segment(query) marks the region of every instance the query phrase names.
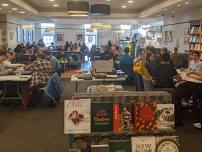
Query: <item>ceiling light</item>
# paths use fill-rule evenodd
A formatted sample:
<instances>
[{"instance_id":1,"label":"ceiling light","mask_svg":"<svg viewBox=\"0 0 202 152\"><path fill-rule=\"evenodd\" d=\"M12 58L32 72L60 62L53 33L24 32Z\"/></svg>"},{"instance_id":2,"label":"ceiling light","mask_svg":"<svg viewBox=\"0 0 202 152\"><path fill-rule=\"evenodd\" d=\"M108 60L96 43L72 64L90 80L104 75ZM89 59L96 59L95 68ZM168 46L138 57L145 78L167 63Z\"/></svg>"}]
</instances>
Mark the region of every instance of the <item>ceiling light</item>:
<instances>
[{"instance_id":1,"label":"ceiling light","mask_svg":"<svg viewBox=\"0 0 202 152\"><path fill-rule=\"evenodd\" d=\"M26 12L21 11L18 13L24 14Z\"/></svg>"},{"instance_id":2,"label":"ceiling light","mask_svg":"<svg viewBox=\"0 0 202 152\"><path fill-rule=\"evenodd\" d=\"M181 7L181 5L176 5L179 7Z\"/></svg>"},{"instance_id":3,"label":"ceiling light","mask_svg":"<svg viewBox=\"0 0 202 152\"><path fill-rule=\"evenodd\" d=\"M175 10L172 10L172 13L175 13Z\"/></svg>"},{"instance_id":4,"label":"ceiling light","mask_svg":"<svg viewBox=\"0 0 202 152\"><path fill-rule=\"evenodd\" d=\"M8 6L8 4L0 4L3 6Z\"/></svg>"},{"instance_id":5,"label":"ceiling light","mask_svg":"<svg viewBox=\"0 0 202 152\"><path fill-rule=\"evenodd\" d=\"M189 3L190 2L185 2L185 5L188 5Z\"/></svg>"},{"instance_id":6,"label":"ceiling light","mask_svg":"<svg viewBox=\"0 0 202 152\"><path fill-rule=\"evenodd\" d=\"M127 8L127 6L123 5L124 6L120 6L123 8Z\"/></svg>"},{"instance_id":7,"label":"ceiling light","mask_svg":"<svg viewBox=\"0 0 202 152\"><path fill-rule=\"evenodd\" d=\"M112 0L107 0L105 1L110 2Z\"/></svg>"},{"instance_id":8,"label":"ceiling light","mask_svg":"<svg viewBox=\"0 0 202 152\"><path fill-rule=\"evenodd\" d=\"M102 29L103 24L101 23L92 23L91 26L91 28L96 29Z\"/></svg>"},{"instance_id":9,"label":"ceiling light","mask_svg":"<svg viewBox=\"0 0 202 152\"><path fill-rule=\"evenodd\" d=\"M2 9L1 7L0 10Z\"/></svg>"},{"instance_id":10,"label":"ceiling light","mask_svg":"<svg viewBox=\"0 0 202 152\"><path fill-rule=\"evenodd\" d=\"M134 1L130 0L127 2L130 3L134 3Z\"/></svg>"},{"instance_id":11,"label":"ceiling light","mask_svg":"<svg viewBox=\"0 0 202 152\"><path fill-rule=\"evenodd\" d=\"M17 11L19 9L15 8L12 8L13 11Z\"/></svg>"},{"instance_id":12,"label":"ceiling light","mask_svg":"<svg viewBox=\"0 0 202 152\"><path fill-rule=\"evenodd\" d=\"M83 17L88 16L88 13L69 13L69 16L78 17Z\"/></svg>"},{"instance_id":13,"label":"ceiling light","mask_svg":"<svg viewBox=\"0 0 202 152\"><path fill-rule=\"evenodd\" d=\"M94 4L92 5L91 6L91 7L90 11L91 15L96 16L101 16L110 15L111 13L111 9L110 5L102 4Z\"/></svg>"},{"instance_id":14,"label":"ceiling light","mask_svg":"<svg viewBox=\"0 0 202 152\"><path fill-rule=\"evenodd\" d=\"M67 12L71 14L75 14L73 13L80 14L85 14L89 13L89 3L88 2L80 1L69 1L67 4Z\"/></svg>"},{"instance_id":15,"label":"ceiling light","mask_svg":"<svg viewBox=\"0 0 202 152\"><path fill-rule=\"evenodd\" d=\"M56 1L54 0L48 0L51 2Z\"/></svg>"},{"instance_id":16,"label":"ceiling light","mask_svg":"<svg viewBox=\"0 0 202 152\"><path fill-rule=\"evenodd\" d=\"M57 4L52 5L55 7L56 7L60 6Z\"/></svg>"},{"instance_id":17,"label":"ceiling light","mask_svg":"<svg viewBox=\"0 0 202 152\"><path fill-rule=\"evenodd\" d=\"M165 10L166 11L168 11L167 7Z\"/></svg>"}]
</instances>

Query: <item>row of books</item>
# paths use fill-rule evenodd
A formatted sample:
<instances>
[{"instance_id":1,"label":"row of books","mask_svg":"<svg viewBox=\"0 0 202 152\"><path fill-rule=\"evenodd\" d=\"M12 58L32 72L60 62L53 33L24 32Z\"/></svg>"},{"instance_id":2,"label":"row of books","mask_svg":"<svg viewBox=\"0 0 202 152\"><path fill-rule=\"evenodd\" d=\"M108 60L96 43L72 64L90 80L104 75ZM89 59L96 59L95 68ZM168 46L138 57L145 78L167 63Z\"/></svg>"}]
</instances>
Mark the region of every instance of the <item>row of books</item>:
<instances>
[{"instance_id":1,"label":"row of books","mask_svg":"<svg viewBox=\"0 0 202 152\"><path fill-rule=\"evenodd\" d=\"M191 29L191 34L200 34L201 30L200 27L193 26Z\"/></svg>"},{"instance_id":2,"label":"row of books","mask_svg":"<svg viewBox=\"0 0 202 152\"><path fill-rule=\"evenodd\" d=\"M123 132L142 133L155 133L155 131L165 130L169 130L173 128L175 124L174 113L174 104L157 104L158 102L154 100L148 100L145 98L139 98L139 101L131 102L121 102L117 103L107 102L93 102L89 99L67 100L65 101L64 122L64 130L65 134L70 134L91 133L110 132L119 133Z\"/></svg>"},{"instance_id":3,"label":"row of books","mask_svg":"<svg viewBox=\"0 0 202 152\"><path fill-rule=\"evenodd\" d=\"M202 38L199 36L191 36L190 39L190 41L188 42L193 43L202 43Z\"/></svg>"},{"instance_id":4,"label":"row of books","mask_svg":"<svg viewBox=\"0 0 202 152\"><path fill-rule=\"evenodd\" d=\"M190 50L197 50L198 51L202 50L202 45L200 44L190 44Z\"/></svg>"},{"instance_id":5,"label":"row of books","mask_svg":"<svg viewBox=\"0 0 202 152\"><path fill-rule=\"evenodd\" d=\"M113 85L92 85L87 88L87 93L102 93L111 92L124 91L122 86L120 85L115 85L111 84Z\"/></svg>"},{"instance_id":6,"label":"row of books","mask_svg":"<svg viewBox=\"0 0 202 152\"><path fill-rule=\"evenodd\" d=\"M180 147L179 140L178 136L163 136L159 137L151 136L139 136L137 137L131 137L131 139L127 140L110 140L109 143L103 144L94 145L90 145L84 140L78 138L75 142L75 143L79 144L74 146L78 149L72 149L69 151L74 152L80 152L84 151L93 152L178 152L180 151Z\"/></svg>"}]
</instances>

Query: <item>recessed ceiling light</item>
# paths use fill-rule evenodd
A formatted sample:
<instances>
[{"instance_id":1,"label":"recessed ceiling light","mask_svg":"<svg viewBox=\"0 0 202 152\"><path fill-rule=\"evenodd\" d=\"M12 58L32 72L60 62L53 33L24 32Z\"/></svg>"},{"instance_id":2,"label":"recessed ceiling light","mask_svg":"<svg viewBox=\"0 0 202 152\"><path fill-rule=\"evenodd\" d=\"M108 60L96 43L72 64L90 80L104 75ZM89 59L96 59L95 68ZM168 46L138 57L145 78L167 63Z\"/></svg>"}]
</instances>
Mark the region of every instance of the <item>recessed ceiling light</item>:
<instances>
[{"instance_id":1,"label":"recessed ceiling light","mask_svg":"<svg viewBox=\"0 0 202 152\"><path fill-rule=\"evenodd\" d=\"M165 10L166 11L168 11L167 7Z\"/></svg>"},{"instance_id":2,"label":"recessed ceiling light","mask_svg":"<svg viewBox=\"0 0 202 152\"><path fill-rule=\"evenodd\" d=\"M56 0L48 0L52 2Z\"/></svg>"},{"instance_id":3,"label":"recessed ceiling light","mask_svg":"<svg viewBox=\"0 0 202 152\"><path fill-rule=\"evenodd\" d=\"M55 7L56 7L60 6L57 4L52 5Z\"/></svg>"},{"instance_id":4,"label":"recessed ceiling light","mask_svg":"<svg viewBox=\"0 0 202 152\"><path fill-rule=\"evenodd\" d=\"M123 5L124 6L120 6L123 8L127 8L127 6Z\"/></svg>"},{"instance_id":5,"label":"recessed ceiling light","mask_svg":"<svg viewBox=\"0 0 202 152\"><path fill-rule=\"evenodd\" d=\"M12 8L13 11L17 11L19 9L15 8Z\"/></svg>"},{"instance_id":6,"label":"recessed ceiling light","mask_svg":"<svg viewBox=\"0 0 202 152\"><path fill-rule=\"evenodd\" d=\"M0 10L2 9L1 7Z\"/></svg>"},{"instance_id":7,"label":"recessed ceiling light","mask_svg":"<svg viewBox=\"0 0 202 152\"><path fill-rule=\"evenodd\" d=\"M25 12L24 11L20 11L19 13L24 14Z\"/></svg>"},{"instance_id":8,"label":"recessed ceiling light","mask_svg":"<svg viewBox=\"0 0 202 152\"><path fill-rule=\"evenodd\" d=\"M134 3L134 1L132 0L128 0L128 3Z\"/></svg>"},{"instance_id":9,"label":"recessed ceiling light","mask_svg":"<svg viewBox=\"0 0 202 152\"><path fill-rule=\"evenodd\" d=\"M181 5L176 5L179 7L181 7Z\"/></svg>"},{"instance_id":10,"label":"recessed ceiling light","mask_svg":"<svg viewBox=\"0 0 202 152\"><path fill-rule=\"evenodd\" d=\"M107 0L105 1L110 2L112 0Z\"/></svg>"},{"instance_id":11,"label":"recessed ceiling light","mask_svg":"<svg viewBox=\"0 0 202 152\"><path fill-rule=\"evenodd\" d=\"M8 4L0 4L3 6L8 6Z\"/></svg>"},{"instance_id":12,"label":"recessed ceiling light","mask_svg":"<svg viewBox=\"0 0 202 152\"><path fill-rule=\"evenodd\" d=\"M189 3L190 2L185 2L185 5L188 5Z\"/></svg>"}]
</instances>

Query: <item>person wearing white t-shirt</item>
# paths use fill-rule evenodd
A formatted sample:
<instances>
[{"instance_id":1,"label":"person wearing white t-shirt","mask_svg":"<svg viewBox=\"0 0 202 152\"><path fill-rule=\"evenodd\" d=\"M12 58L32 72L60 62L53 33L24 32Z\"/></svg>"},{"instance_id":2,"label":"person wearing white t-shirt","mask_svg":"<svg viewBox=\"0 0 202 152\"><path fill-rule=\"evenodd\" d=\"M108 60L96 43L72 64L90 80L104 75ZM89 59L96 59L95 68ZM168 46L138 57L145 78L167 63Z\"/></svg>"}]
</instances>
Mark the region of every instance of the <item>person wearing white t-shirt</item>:
<instances>
[{"instance_id":1,"label":"person wearing white t-shirt","mask_svg":"<svg viewBox=\"0 0 202 152\"><path fill-rule=\"evenodd\" d=\"M191 55L192 59L189 65L188 70L189 71L194 71L195 72L202 71L202 62L200 60L200 52L198 51L193 51Z\"/></svg>"}]
</instances>

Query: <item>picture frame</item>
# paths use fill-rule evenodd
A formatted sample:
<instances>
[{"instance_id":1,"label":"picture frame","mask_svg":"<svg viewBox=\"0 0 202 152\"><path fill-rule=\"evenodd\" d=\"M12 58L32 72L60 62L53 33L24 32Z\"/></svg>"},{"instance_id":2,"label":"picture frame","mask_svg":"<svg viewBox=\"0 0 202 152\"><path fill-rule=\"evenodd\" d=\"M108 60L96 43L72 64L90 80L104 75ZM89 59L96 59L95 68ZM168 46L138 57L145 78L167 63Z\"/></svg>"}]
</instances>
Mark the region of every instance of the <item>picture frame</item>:
<instances>
[{"instance_id":1,"label":"picture frame","mask_svg":"<svg viewBox=\"0 0 202 152\"><path fill-rule=\"evenodd\" d=\"M165 31L165 38L164 42L165 44L170 43L172 43L172 31Z\"/></svg>"},{"instance_id":2,"label":"picture frame","mask_svg":"<svg viewBox=\"0 0 202 152\"><path fill-rule=\"evenodd\" d=\"M184 37L184 44L187 45L189 44L189 37Z\"/></svg>"},{"instance_id":3,"label":"picture frame","mask_svg":"<svg viewBox=\"0 0 202 152\"><path fill-rule=\"evenodd\" d=\"M63 32L59 32L57 33L56 34L56 39L57 43L62 43L63 45L64 41L64 33Z\"/></svg>"},{"instance_id":4,"label":"picture frame","mask_svg":"<svg viewBox=\"0 0 202 152\"><path fill-rule=\"evenodd\" d=\"M81 33L76 33L76 41L83 41L83 35L85 34Z\"/></svg>"},{"instance_id":5,"label":"picture frame","mask_svg":"<svg viewBox=\"0 0 202 152\"><path fill-rule=\"evenodd\" d=\"M190 32L189 28L184 28L184 35L189 35L190 33Z\"/></svg>"}]
</instances>

